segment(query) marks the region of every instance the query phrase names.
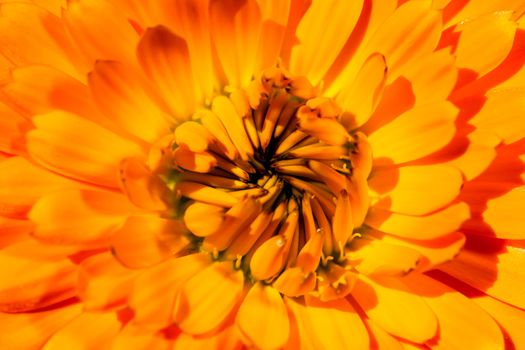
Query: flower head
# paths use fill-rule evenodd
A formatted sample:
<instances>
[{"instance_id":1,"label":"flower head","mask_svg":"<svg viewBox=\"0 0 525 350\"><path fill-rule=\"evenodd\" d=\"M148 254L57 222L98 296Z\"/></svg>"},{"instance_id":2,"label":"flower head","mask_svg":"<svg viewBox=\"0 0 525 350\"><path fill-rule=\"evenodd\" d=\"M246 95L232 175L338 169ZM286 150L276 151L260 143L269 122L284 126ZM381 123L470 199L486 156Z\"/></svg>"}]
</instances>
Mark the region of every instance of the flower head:
<instances>
[{"instance_id":1,"label":"flower head","mask_svg":"<svg viewBox=\"0 0 525 350\"><path fill-rule=\"evenodd\" d=\"M246 0L108 1L104 0L40 1L0 1L0 302L1 344L16 349L110 348L115 349L274 349L519 348L524 342L525 276L519 267L525 264L522 208L525 204L524 175L524 20L525 2L440 1L436 0L284 1Z\"/></svg>"}]
</instances>

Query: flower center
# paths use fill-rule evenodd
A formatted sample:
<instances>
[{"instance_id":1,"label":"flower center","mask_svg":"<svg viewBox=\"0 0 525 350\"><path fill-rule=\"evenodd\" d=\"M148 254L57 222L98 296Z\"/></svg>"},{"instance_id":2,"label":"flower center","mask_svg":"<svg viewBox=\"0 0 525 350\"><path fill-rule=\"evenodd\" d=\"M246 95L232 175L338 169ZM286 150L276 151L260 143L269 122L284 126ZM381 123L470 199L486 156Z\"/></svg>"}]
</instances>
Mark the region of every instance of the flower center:
<instances>
[{"instance_id":1,"label":"flower center","mask_svg":"<svg viewBox=\"0 0 525 350\"><path fill-rule=\"evenodd\" d=\"M244 271L249 280L271 283L284 294L294 296L315 292L325 299L340 297L351 288L353 271L347 256L347 249L352 239L359 234L354 231L362 224L368 208L368 193L366 180L371 168L371 153L365 136L360 133L351 133L341 123L346 117L330 99L316 96L316 89L303 77L292 77L288 72L276 67L266 71L245 89L238 89L214 98L209 109L198 110L193 116L193 120L182 123L175 130L168 159L169 181L179 204L179 212L192 236L196 249L209 252L216 260L231 260L235 267Z\"/></svg>"}]
</instances>

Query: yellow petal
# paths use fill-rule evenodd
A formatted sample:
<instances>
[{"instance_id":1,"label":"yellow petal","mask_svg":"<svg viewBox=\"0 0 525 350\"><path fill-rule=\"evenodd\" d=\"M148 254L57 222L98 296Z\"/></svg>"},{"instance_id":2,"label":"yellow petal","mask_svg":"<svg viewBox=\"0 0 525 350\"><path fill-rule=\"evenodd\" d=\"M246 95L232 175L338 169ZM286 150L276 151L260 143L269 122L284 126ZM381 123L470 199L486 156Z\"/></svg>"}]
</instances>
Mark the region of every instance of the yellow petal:
<instances>
[{"instance_id":1,"label":"yellow petal","mask_svg":"<svg viewBox=\"0 0 525 350\"><path fill-rule=\"evenodd\" d=\"M455 128L454 121L458 113L458 109L449 102L439 102L441 103L430 104L414 108L403 114L374 132L369 136L368 140L374 152L374 158L378 164L386 158L397 164L421 158L446 146L453 137L455 132Z\"/></svg>"},{"instance_id":2,"label":"yellow petal","mask_svg":"<svg viewBox=\"0 0 525 350\"><path fill-rule=\"evenodd\" d=\"M235 197L228 193L215 188L198 183L194 182L185 181L177 184L175 190L181 195L195 200L214 205L225 207L231 207L239 201Z\"/></svg>"},{"instance_id":3,"label":"yellow petal","mask_svg":"<svg viewBox=\"0 0 525 350\"><path fill-rule=\"evenodd\" d=\"M525 335L522 331L523 327L525 327L525 322L524 311L497 300L491 297L485 295L471 299L493 317L495 319L505 332L505 343L510 341L516 350L522 350L525 343Z\"/></svg>"},{"instance_id":4,"label":"yellow petal","mask_svg":"<svg viewBox=\"0 0 525 350\"><path fill-rule=\"evenodd\" d=\"M435 349L458 349L469 347L480 349L505 349L503 336L497 324L493 319L471 300L462 294L435 280L424 275L412 275L405 282L414 293L421 295L434 312L439 322L439 336L428 343Z\"/></svg>"},{"instance_id":5,"label":"yellow petal","mask_svg":"<svg viewBox=\"0 0 525 350\"><path fill-rule=\"evenodd\" d=\"M483 213L484 222L490 225L497 234L497 238L516 239L525 239L525 235L523 231L523 211L522 209L525 205L525 186L521 186L513 189L507 193L497 198L491 199L487 202L487 208Z\"/></svg>"},{"instance_id":6,"label":"yellow petal","mask_svg":"<svg viewBox=\"0 0 525 350\"><path fill-rule=\"evenodd\" d=\"M456 28L460 35L455 54L457 58L456 62L458 67L469 69L482 76L494 69L507 57L512 48L517 27L516 22L511 19L512 11L499 11L494 13L461 23ZM495 43L492 45L486 45L487 42Z\"/></svg>"},{"instance_id":7,"label":"yellow petal","mask_svg":"<svg viewBox=\"0 0 525 350\"><path fill-rule=\"evenodd\" d=\"M384 55L389 69L388 80L391 82L398 76L402 67L424 55L432 52L438 44L441 34L441 14L437 11L431 9L432 2L428 0L414 2L410 1L405 3L396 9L394 13L380 25L378 29L367 45L369 52L378 52Z\"/></svg>"},{"instance_id":8,"label":"yellow petal","mask_svg":"<svg viewBox=\"0 0 525 350\"><path fill-rule=\"evenodd\" d=\"M382 242L399 246L410 248L411 250L419 252L421 259L418 269L420 271L429 269L439 264L450 261L456 256L463 246L465 242L465 235L459 232L455 232L432 240L421 240L401 238L378 232L368 232L366 233L378 239Z\"/></svg>"},{"instance_id":9,"label":"yellow petal","mask_svg":"<svg viewBox=\"0 0 525 350\"><path fill-rule=\"evenodd\" d=\"M403 350L404 348L397 339L390 335L372 321L367 319L367 323L368 329L371 334L371 348L379 350Z\"/></svg>"},{"instance_id":10,"label":"yellow petal","mask_svg":"<svg viewBox=\"0 0 525 350\"><path fill-rule=\"evenodd\" d=\"M56 172L100 185L112 187L117 187L118 173L118 167L122 159L133 156L142 154L142 150L138 145L119 136L89 121L68 113L59 111L55 111L34 118L36 129L29 132L27 136L27 145L29 154L37 161Z\"/></svg>"},{"instance_id":11,"label":"yellow petal","mask_svg":"<svg viewBox=\"0 0 525 350\"><path fill-rule=\"evenodd\" d=\"M452 262L440 266L441 270L485 293L498 299L520 308L525 308L525 295L521 292L525 289L524 269L516 269L516 266L522 266L525 262L525 253L523 248L509 246L503 251L499 253L487 253L464 249L459 254ZM495 250L498 247L495 241L492 239L487 241Z\"/></svg>"},{"instance_id":12,"label":"yellow petal","mask_svg":"<svg viewBox=\"0 0 525 350\"><path fill-rule=\"evenodd\" d=\"M455 231L460 227L462 223L470 217L469 206L464 203L458 203L436 212L425 216L411 216L399 214L372 208L369 212L367 217L365 223L381 231L389 233L400 237L419 240L435 239Z\"/></svg>"},{"instance_id":13,"label":"yellow petal","mask_svg":"<svg viewBox=\"0 0 525 350\"><path fill-rule=\"evenodd\" d=\"M187 45L185 41L180 37L174 34L168 29L162 26L147 29L140 41L137 50L137 56L142 67L158 88L162 97L167 104L178 119L187 118L195 110L195 101L191 63Z\"/></svg>"},{"instance_id":14,"label":"yellow petal","mask_svg":"<svg viewBox=\"0 0 525 350\"><path fill-rule=\"evenodd\" d=\"M521 140L525 131L525 127L522 117L525 112L525 88L504 89L494 90L487 94L487 100L481 109L469 122L474 125L479 129L491 131L501 138L507 143L512 143Z\"/></svg>"},{"instance_id":15,"label":"yellow petal","mask_svg":"<svg viewBox=\"0 0 525 350\"><path fill-rule=\"evenodd\" d=\"M170 118L159 106L160 102L148 87L148 82L130 67L115 61L97 61L92 72L88 76L90 86L93 97L102 111L115 123L127 131L151 143L156 141L169 132L169 122Z\"/></svg>"},{"instance_id":16,"label":"yellow petal","mask_svg":"<svg viewBox=\"0 0 525 350\"><path fill-rule=\"evenodd\" d=\"M237 150L243 159L247 161L247 155L253 155L253 149L248 136L241 119L242 116L238 115L234 105L233 105L232 101L224 96L218 96L213 101L212 110L217 116L220 119Z\"/></svg>"},{"instance_id":17,"label":"yellow petal","mask_svg":"<svg viewBox=\"0 0 525 350\"><path fill-rule=\"evenodd\" d=\"M369 335L360 317L350 303L344 298L326 302L322 302L312 297L306 297L305 304L298 300L290 298L286 298L286 304L294 318L298 328L300 349L369 349Z\"/></svg>"},{"instance_id":18,"label":"yellow petal","mask_svg":"<svg viewBox=\"0 0 525 350\"><path fill-rule=\"evenodd\" d=\"M177 298L177 322L180 328L185 332L192 334L203 334L216 329L223 323L234 308L240 301L242 297L244 278L242 271L235 271L231 262L226 261L222 262L213 263L203 270L202 270L184 284Z\"/></svg>"},{"instance_id":19,"label":"yellow petal","mask_svg":"<svg viewBox=\"0 0 525 350\"><path fill-rule=\"evenodd\" d=\"M369 118L377 106L381 98L386 80L387 70L386 62L384 56L376 53L371 55L365 62L359 71L354 81L343 88L337 96L336 100L343 110L352 114L353 119L347 121L343 118L343 124L347 127L357 127L363 125Z\"/></svg>"},{"instance_id":20,"label":"yellow petal","mask_svg":"<svg viewBox=\"0 0 525 350\"><path fill-rule=\"evenodd\" d=\"M256 347L262 349L281 349L288 339L289 333L289 322L285 305L279 292L270 286L265 286L260 283L256 283L250 290L246 296L240 307L236 317L236 324L243 337L247 340L247 345Z\"/></svg>"},{"instance_id":21,"label":"yellow petal","mask_svg":"<svg viewBox=\"0 0 525 350\"><path fill-rule=\"evenodd\" d=\"M372 204L373 207L384 210L411 215L424 215L435 211L445 206L451 202L459 195L460 189L463 183L462 174L456 169L451 167L438 165L431 165L427 166L408 166L375 171L369 181L369 186L378 195L377 202Z\"/></svg>"},{"instance_id":22,"label":"yellow petal","mask_svg":"<svg viewBox=\"0 0 525 350\"><path fill-rule=\"evenodd\" d=\"M438 321L432 310L430 309L419 295L413 293L409 290L396 278L385 278L377 279L377 282L361 275L352 292L352 296L358 302L369 318L386 331L391 334L416 343L422 343L427 341L435 336L438 330Z\"/></svg>"},{"instance_id":23,"label":"yellow petal","mask_svg":"<svg viewBox=\"0 0 525 350\"><path fill-rule=\"evenodd\" d=\"M352 244L352 250L348 254L349 259L358 261L355 267L357 271L366 275L403 275L408 273L418 266L422 255L415 249L383 242L382 240L374 240L356 239Z\"/></svg>"},{"instance_id":24,"label":"yellow petal","mask_svg":"<svg viewBox=\"0 0 525 350\"><path fill-rule=\"evenodd\" d=\"M448 50L443 49L431 53L418 60L411 61L411 64L403 69L403 75L410 80L417 104L428 103L436 101L441 101L447 98L450 94L455 86L458 75L458 70L455 64L455 58Z\"/></svg>"},{"instance_id":25,"label":"yellow petal","mask_svg":"<svg viewBox=\"0 0 525 350\"><path fill-rule=\"evenodd\" d=\"M445 164L454 166L460 169L467 180L472 180L488 168L496 156L496 146L500 144L501 140L491 131L477 129L468 135L469 144L462 154L445 163Z\"/></svg>"},{"instance_id":26,"label":"yellow petal","mask_svg":"<svg viewBox=\"0 0 525 350\"><path fill-rule=\"evenodd\" d=\"M292 49L290 61L290 70L296 74L306 76L313 85L317 85L334 61L350 35L358 20L363 6L363 0L344 2L330 0L328 1L313 1L304 15L301 19L297 27L295 34L299 43Z\"/></svg>"}]
</instances>

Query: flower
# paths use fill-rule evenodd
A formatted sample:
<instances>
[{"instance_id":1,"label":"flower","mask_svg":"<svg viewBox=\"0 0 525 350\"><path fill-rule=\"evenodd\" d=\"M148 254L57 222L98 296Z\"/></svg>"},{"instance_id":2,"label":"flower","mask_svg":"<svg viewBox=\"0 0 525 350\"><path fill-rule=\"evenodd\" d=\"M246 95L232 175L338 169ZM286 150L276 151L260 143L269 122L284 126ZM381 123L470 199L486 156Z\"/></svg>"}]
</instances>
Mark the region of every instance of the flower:
<instances>
[{"instance_id":1,"label":"flower","mask_svg":"<svg viewBox=\"0 0 525 350\"><path fill-rule=\"evenodd\" d=\"M281 349L521 348L524 344L525 298L523 211L525 204L524 39L525 1L431 0L288 1L242 0L115 1L93 0L47 1L0 1L0 324L0 344L11 349L109 348L114 349Z\"/></svg>"}]
</instances>

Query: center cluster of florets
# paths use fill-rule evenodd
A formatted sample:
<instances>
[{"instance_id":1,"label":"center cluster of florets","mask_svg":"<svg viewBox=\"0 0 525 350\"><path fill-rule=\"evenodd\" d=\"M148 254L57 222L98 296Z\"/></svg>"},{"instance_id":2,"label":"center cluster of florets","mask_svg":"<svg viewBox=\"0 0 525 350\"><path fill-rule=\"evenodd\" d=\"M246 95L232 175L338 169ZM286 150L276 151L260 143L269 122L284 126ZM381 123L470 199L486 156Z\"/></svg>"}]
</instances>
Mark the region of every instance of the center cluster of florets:
<instances>
[{"instance_id":1,"label":"center cluster of florets","mask_svg":"<svg viewBox=\"0 0 525 350\"><path fill-rule=\"evenodd\" d=\"M341 112L331 99L316 96L316 91L305 78L294 78L279 67L267 71L244 89L237 89L213 99L211 106L194 114L193 120L182 123L175 131L171 147L170 170L177 174L172 189L179 203L183 203L181 212L183 221L196 242L197 249L210 252L215 259L231 260L236 267L244 270L251 280L272 283L284 294L295 296L316 290L324 298L343 294L350 285L351 266L345 261L347 245L355 235L354 228L360 226L368 208L366 181L371 165L371 156L364 135L358 133L352 134L340 123Z\"/></svg>"}]
</instances>

